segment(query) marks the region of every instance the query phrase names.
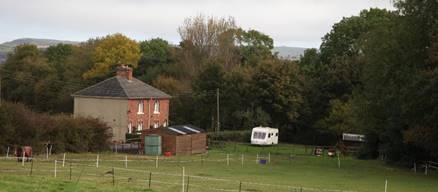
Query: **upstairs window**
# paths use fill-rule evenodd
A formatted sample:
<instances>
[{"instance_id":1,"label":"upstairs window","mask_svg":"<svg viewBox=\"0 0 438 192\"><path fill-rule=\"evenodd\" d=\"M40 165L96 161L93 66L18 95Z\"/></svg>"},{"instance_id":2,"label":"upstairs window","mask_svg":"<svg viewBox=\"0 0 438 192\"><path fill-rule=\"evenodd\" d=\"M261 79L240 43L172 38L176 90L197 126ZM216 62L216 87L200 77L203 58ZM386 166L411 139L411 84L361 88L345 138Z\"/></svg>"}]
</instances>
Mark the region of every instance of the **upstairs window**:
<instances>
[{"instance_id":1,"label":"upstairs window","mask_svg":"<svg viewBox=\"0 0 438 192\"><path fill-rule=\"evenodd\" d=\"M160 105L159 100L155 100L154 105L154 113L159 113L159 111Z\"/></svg>"},{"instance_id":2,"label":"upstairs window","mask_svg":"<svg viewBox=\"0 0 438 192\"><path fill-rule=\"evenodd\" d=\"M144 106L143 101L139 101L138 104L138 114L144 114Z\"/></svg>"}]
</instances>

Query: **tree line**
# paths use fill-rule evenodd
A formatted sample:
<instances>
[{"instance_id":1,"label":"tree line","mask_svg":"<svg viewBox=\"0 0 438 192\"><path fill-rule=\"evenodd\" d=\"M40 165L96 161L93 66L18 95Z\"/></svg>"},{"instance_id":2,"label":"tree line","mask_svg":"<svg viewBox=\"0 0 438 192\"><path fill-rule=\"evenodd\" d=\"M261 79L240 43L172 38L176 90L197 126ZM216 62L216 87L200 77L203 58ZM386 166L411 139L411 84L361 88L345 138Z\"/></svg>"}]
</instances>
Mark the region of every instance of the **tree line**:
<instances>
[{"instance_id":1,"label":"tree line","mask_svg":"<svg viewBox=\"0 0 438 192\"><path fill-rule=\"evenodd\" d=\"M246 130L259 125L279 127L282 141L311 144L335 144L344 132L366 134L367 144L360 150L359 157L374 158L381 156L391 162L409 163L415 161L438 158L438 143L434 142L438 137L438 107L438 3L433 0L400 0L393 2L397 10L374 9L362 10L359 15L343 18L323 37L320 49L307 49L299 61L285 60L272 53L273 39L260 31L241 29L232 18L217 18L200 15L186 19L178 29L181 39L179 45L173 45L163 39L158 38L137 42L119 33L89 40L78 45L61 44L41 50L32 45L20 45L8 57L0 72L2 77L2 98L10 101L23 103L37 111L53 113L71 113L73 104L70 94L113 75L118 64L127 64L134 68L134 76L172 95L169 120L171 124L193 124L208 130L215 130L218 120L222 130ZM216 89L220 91L220 119L216 119Z\"/></svg>"}]
</instances>

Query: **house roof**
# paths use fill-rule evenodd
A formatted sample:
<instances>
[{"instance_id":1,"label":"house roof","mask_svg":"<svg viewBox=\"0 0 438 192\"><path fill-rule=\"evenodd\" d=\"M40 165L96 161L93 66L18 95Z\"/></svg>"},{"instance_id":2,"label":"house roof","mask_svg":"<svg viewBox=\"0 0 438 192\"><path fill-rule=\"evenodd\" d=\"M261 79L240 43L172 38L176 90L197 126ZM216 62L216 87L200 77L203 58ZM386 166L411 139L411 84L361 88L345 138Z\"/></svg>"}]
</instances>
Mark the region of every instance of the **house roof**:
<instances>
[{"instance_id":1,"label":"house roof","mask_svg":"<svg viewBox=\"0 0 438 192\"><path fill-rule=\"evenodd\" d=\"M202 133L206 132L204 130L199 128L192 125L174 125L165 128L167 133L179 135L188 135L193 134Z\"/></svg>"},{"instance_id":2,"label":"house roof","mask_svg":"<svg viewBox=\"0 0 438 192\"><path fill-rule=\"evenodd\" d=\"M76 97L87 97L110 98L122 98L131 99L154 98L171 98L171 96L158 89L151 86L135 78L128 80L127 78L119 76L114 76L89 87L76 92L71 96Z\"/></svg>"}]
</instances>

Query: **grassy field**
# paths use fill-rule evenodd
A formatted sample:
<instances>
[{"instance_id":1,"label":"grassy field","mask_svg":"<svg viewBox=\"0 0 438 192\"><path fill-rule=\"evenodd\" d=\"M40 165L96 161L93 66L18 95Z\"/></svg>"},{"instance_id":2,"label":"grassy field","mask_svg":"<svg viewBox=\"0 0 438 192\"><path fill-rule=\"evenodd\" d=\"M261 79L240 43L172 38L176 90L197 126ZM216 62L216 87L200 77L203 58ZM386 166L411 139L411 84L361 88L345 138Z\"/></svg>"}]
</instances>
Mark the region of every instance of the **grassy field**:
<instances>
[{"instance_id":1,"label":"grassy field","mask_svg":"<svg viewBox=\"0 0 438 192\"><path fill-rule=\"evenodd\" d=\"M37 156L33 163L27 162L23 164L3 157L0 161L0 191L154 191L161 192L182 191L182 171L184 166L184 188L194 192L199 191L250 191L333 191L384 192L385 180L388 181L388 192L433 192L438 191L438 174L434 172L427 176L422 173L414 173L410 170L387 166L383 162L375 160L360 160L350 157L340 157L342 167L338 168L338 158L309 156L311 149L295 145L280 145L276 147L259 147L229 144L222 147L214 147L207 155L163 157L159 157L157 166L157 158L135 155L128 155L126 160L125 154L99 153L99 168L96 167L97 154L66 154L66 161L63 168L62 164L63 154L51 155L48 160L43 156ZM267 165L256 164L257 155L262 159L271 160ZM57 170L55 179L55 158L57 162ZM149 179L151 185L149 190Z\"/></svg>"}]
</instances>

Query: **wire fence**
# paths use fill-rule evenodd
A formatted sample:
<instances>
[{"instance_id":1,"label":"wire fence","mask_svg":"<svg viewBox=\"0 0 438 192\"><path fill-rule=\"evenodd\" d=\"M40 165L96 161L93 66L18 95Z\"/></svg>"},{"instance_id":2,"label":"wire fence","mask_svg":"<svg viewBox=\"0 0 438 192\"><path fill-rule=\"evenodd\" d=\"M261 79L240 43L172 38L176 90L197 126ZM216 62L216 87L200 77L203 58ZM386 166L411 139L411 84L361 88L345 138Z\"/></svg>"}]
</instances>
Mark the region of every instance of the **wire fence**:
<instances>
[{"instance_id":1,"label":"wire fence","mask_svg":"<svg viewBox=\"0 0 438 192\"><path fill-rule=\"evenodd\" d=\"M248 171L252 173L269 168L277 168L296 167L292 170L301 167L306 167L315 170L322 168L330 170L342 170L345 166L346 170L355 166L348 156L327 157L323 155L317 158L313 154L314 150L313 146L275 146L267 148L263 147L251 147L239 143L227 144L219 148L215 146L215 150L206 154L189 156L175 156L169 157L157 156L130 155L119 153L108 153L94 154L90 153L78 154L56 154L52 155L44 154L35 157L25 158L5 155L0 158L0 173L6 173L22 175L31 175L54 178L76 182L82 181L95 182L105 185L116 186L137 186L143 189L151 189L162 192L171 191L210 191L255 191L260 192L264 191L325 192L348 192L359 191L361 188L352 188L335 185L326 187L321 185L311 186L309 184L301 185L296 182L289 183L282 180L277 182L273 178L265 180L263 176L245 178L237 171L233 172L239 174L228 177L221 177L228 174L215 174L210 171L224 169ZM437 174L438 162L427 161L414 163L415 171L419 169L424 170L426 174ZM208 171L198 172L204 166ZM385 190L387 184L385 181Z\"/></svg>"},{"instance_id":2,"label":"wire fence","mask_svg":"<svg viewBox=\"0 0 438 192\"><path fill-rule=\"evenodd\" d=\"M237 165L242 166L249 164L260 164L260 160L265 159L268 165L270 154L257 154L256 156L241 154L228 154L224 155L220 153L214 159L206 155L199 156L195 158L181 160L176 157L170 158L155 156L157 157L137 156L115 156L117 157L104 156L104 158L98 154L89 154L84 158L69 158L64 155L46 158L42 157L34 158L30 158L27 163L18 157L0 157L0 163L9 165L7 169L4 168L0 169L0 173L7 173L21 175L29 175L45 177L50 177L75 182L86 181L115 186L135 186L156 191L180 191L184 192L193 191L227 191L245 191L252 192L257 191L318 192L353 192L356 190L349 190L329 189L313 187L266 183L241 179L221 178L202 175L190 174L190 167L197 166L213 166L219 164L223 166ZM174 168L172 171L165 169L160 171L161 166ZM218 158L218 156L225 156L225 158ZM175 164L179 166L175 170ZM89 158L94 155L96 158Z\"/></svg>"}]
</instances>

